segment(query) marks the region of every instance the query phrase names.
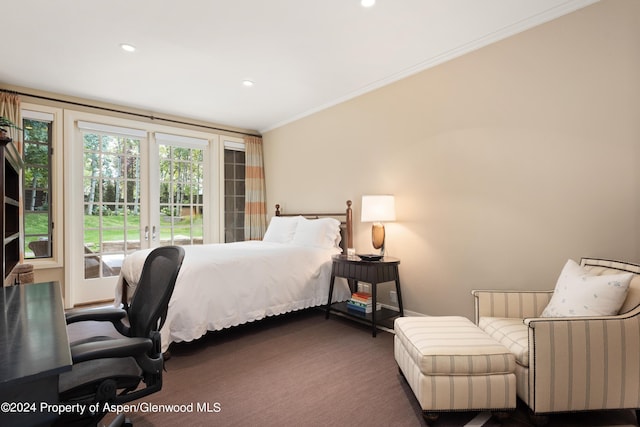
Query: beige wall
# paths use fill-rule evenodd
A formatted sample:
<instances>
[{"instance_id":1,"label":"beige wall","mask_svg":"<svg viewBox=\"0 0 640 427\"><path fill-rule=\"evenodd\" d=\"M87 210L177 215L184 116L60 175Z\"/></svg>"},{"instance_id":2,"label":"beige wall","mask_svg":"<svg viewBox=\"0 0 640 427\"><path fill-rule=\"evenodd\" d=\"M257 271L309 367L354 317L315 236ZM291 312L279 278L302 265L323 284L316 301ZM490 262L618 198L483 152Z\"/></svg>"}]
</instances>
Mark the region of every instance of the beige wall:
<instances>
[{"instance_id":1,"label":"beige wall","mask_svg":"<svg viewBox=\"0 0 640 427\"><path fill-rule=\"evenodd\" d=\"M369 224L359 223L361 194L396 194L397 223L387 224L387 254L400 258L405 308L430 315L458 314L472 316L471 288L552 288L565 259L595 256L640 262L640 15L639 0L618 0L601 2L367 94L276 129L264 134L268 206L280 203L287 211L339 210L348 197L355 201L356 250L371 253Z\"/></svg>"}]
</instances>

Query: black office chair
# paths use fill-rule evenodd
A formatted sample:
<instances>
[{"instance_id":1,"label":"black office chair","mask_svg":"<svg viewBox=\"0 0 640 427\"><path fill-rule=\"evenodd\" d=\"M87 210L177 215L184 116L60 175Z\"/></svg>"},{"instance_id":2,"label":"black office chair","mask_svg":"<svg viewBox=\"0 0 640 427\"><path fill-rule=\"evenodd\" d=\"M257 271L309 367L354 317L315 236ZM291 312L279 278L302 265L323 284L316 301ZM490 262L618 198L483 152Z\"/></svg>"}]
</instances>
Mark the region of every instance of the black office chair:
<instances>
[{"instance_id":1,"label":"black office chair","mask_svg":"<svg viewBox=\"0 0 640 427\"><path fill-rule=\"evenodd\" d=\"M99 410L94 413L64 413L57 425L95 425L106 414L105 403L114 404L126 403L158 391L162 388L162 372L164 363L161 347L160 330L165 320L168 306L184 256L184 249L178 246L165 246L152 250L146 259L136 291L127 310L113 307L80 310L67 313L67 324L88 321L111 322L116 330L106 335L92 336L91 330L95 331L95 327L87 327L88 331L81 330L81 337L70 344L73 363L71 371L61 374L59 381L59 395L61 403L89 405L98 403ZM72 325L75 329L85 325Z\"/></svg>"}]
</instances>

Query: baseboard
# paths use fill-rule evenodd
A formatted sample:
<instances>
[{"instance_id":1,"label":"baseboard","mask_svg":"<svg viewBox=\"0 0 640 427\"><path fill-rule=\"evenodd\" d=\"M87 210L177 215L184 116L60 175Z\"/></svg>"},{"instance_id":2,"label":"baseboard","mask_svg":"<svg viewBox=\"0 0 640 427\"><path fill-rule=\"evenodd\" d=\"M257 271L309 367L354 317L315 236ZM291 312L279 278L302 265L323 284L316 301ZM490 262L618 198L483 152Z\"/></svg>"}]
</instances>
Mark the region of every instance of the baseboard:
<instances>
[{"instance_id":1,"label":"baseboard","mask_svg":"<svg viewBox=\"0 0 640 427\"><path fill-rule=\"evenodd\" d=\"M405 316L418 317L425 317L429 315L405 309L403 310ZM386 304L381 304L382 307L392 310L397 311L399 311L399 307Z\"/></svg>"}]
</instances>

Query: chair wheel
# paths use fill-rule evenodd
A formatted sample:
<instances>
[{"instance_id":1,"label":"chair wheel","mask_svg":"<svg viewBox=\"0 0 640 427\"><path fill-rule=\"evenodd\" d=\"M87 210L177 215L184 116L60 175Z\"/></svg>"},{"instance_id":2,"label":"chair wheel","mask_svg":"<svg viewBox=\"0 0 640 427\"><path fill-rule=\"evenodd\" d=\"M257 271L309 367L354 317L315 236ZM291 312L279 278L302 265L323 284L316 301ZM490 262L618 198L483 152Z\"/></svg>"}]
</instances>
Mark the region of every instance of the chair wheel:
<instances>
[{"instance_id":1,"label":"chair wheel","mask_svg":"<svg viewBox=\"0 0 640 427\"><path fill-rule=\"evenodd\" d=\"M440 414L431 412L423 411L423 417L429 426L430 425L434 423L438 420Z\"/></svg>"}]
</instances>

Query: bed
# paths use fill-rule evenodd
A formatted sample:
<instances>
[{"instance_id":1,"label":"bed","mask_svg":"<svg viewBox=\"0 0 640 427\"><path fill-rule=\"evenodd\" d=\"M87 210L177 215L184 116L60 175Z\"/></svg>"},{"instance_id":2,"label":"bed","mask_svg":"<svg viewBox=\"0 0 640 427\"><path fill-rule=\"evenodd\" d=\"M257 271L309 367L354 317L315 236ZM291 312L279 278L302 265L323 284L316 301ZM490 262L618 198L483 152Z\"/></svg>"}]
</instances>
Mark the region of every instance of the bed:
<instances>
[{"instance_id":1,"label":"bed","mask_svg":"<svg viewBox=\"0 0 640 427\"><path fill-rule=\"evenodd\" d=\"M192 341L201 337L209 331L215 331L277 315L313 307L326 305L332 264L330 259L353 245L351 201L347 201L345 213L311 214L283 214L278 204L262 241L254 241L184 246L185 256L168 309L166 321L161 330L163 353L172 342ZM124 259L116 288L115 304L119 306L128 302L134 294L144 261L151 249L135 251ZM348 300L351 295L347 282L343 280L334 285L333 302Z\"/></svg>"}]
</instances>

